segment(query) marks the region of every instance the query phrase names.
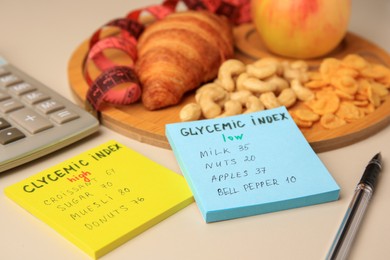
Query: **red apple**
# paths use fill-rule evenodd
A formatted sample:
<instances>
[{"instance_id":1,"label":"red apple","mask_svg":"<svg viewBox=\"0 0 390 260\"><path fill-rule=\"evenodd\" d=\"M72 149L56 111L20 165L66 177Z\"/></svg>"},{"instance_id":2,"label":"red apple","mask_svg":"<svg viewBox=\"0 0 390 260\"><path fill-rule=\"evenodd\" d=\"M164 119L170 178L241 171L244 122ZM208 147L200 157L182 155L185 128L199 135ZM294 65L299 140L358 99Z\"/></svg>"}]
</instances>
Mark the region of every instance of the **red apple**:
<instances>
[{"instance_id":1,"label":"red apple","mask_svg":"<svg viewBox=\"0 0 390 260\"><path fill-rule=\"evenodd\" d=\"M313 58L325 55L334 49L341 41L346 33L350 16L351 0L251 0L251 5L252 19L266 47L272 52L279 55L295 58Z\"/></svg>"}]
</instances>

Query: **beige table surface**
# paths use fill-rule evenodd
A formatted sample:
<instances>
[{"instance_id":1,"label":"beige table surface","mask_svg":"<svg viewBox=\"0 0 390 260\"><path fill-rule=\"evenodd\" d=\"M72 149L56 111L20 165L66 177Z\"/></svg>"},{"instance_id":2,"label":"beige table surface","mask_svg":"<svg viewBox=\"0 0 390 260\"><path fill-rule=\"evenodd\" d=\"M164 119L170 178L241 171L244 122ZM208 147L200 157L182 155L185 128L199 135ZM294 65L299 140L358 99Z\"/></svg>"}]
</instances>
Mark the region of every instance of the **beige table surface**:
<instances>
[{"instance_id":1,"label":"beige table surface","mask_svg":"<svg viewBox=\"0 0 390 260\"><path fill-rule=\"evenodd\" d=\"M390 128L388 127L378 133L358 143L339 149L318 154L321 159L341 187L340 201L211 224L205 224L197 208L194 203L103 257L102 259L224 259L324 259L351 199L356 184L367 162L376 152L381 151L385 162L390 165ZM70 0L62 1L36 0L32 1L12 0L0 0L0 53L12 63L73 101L67 78L67 63L73 50L96 29L110 19L123 16L132 9L161 1L109 0ZM29 214L0 192L0 259L73 259L89 259L89 257L45 224ZM111 139L115 139L169 168L179 173L179 168L171 151L140 143L118 134L102 126L99 133L67 148L13 170L0 174L0 190L33 174ZM386 164L377 191L366 215L351 253L351 259L390 259L390 171ZM370 40L390 52L390 0L353 0L350 30Z\"/></svg>"}]
</instances>

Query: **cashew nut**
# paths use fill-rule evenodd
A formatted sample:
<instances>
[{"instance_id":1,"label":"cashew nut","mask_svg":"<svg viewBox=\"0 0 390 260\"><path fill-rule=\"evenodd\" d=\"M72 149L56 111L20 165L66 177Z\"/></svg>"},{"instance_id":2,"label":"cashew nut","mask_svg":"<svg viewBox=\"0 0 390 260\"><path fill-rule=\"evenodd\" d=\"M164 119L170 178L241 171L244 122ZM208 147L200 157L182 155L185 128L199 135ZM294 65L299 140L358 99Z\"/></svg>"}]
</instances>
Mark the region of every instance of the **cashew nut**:
<instances>
[{"instance_id":1,"label":"cashew nut","mask_svg":"<svg viewBox=\"0 0 390 260\"><path fill-rule=\"evenodd\" d=\"M186 121L194 121L200 119L202 113L200 105L197 103L189 103L182 108L179 115L181 121L185 122Z\"/></svg>"},{"instance_id":2,"label":"cashew nut","mask_svg":"<svg viewBox=\"0 0 390 260\"><path fill-rule=\"evenodd\" d=\"M274 86L276 92L279 93L283 90L287 88L289 88L289 82L286 80L280 77L275 75L265 80L265 82L266 82Z\"/></svg>"},{"instance_id":3,"label":"cashew nut","mask_svg":"<svg viewBox=\"0 0 390 260\"><path fill-rule=\"evenodd\" d=\"M255 96L251 95L253 96L249 96L245 104L246 109L244 113L246 114L248 113L260 111L264 110L264 105L260 100L260 99Z\"/></svg>"},{"instance_id":4,"label":"cashew nut","mask_svg":"<svg viewBox=\"0 0 390 260\"><path fill-rule=\"evenodd\" d=\"M224 105L224 113L223 113L216 118L218 118L230 116L237 115L242 113L242 106L240 102L236 100L228 100Z\"/></svg>"},{"instance_id":5,"label":"cashew nut","mask_svg":"<svg viewBox=\"0 0 390 260\"><path fill-rule=\"evenodd\" d=\"M245 88L243 84L244 81L249 78L249 75L245 72L243 73L242 73L237 77L236 82L236 89L237 91L244 90Z\"/></svg>"},{"instance_id":6,"label":"cashew nut","mask_svg":"<svg viewBox=\"0 0 390 260\"><path fill-rule=\"evenodd\" d=\"M225 93L225 98L222 98L218 100L216 100L220 106L223 106L224 102L228 99L228 97L227 93L223 87L216 83L210 83L203 85L201 88L197 89L195 96L195 101L199 103L199 101L200 97L205 90L210 89L216 89L217 91Z\"/></svg>"},{"instance_id":7,"label":"cashew nut","mask_svg":"<svg viewBox=\"0 0 390 260\"><path fill-rule=\"evenodd\" d=\"M226 98L227 94L227 92L223 90L220 90L223 88L207 88L202 91L202 92L199 97L199 101L198 102L201 108L203 116L208 119L213 118L221 114L222 113L222 109L221 105L217 103L217 102Z\"/></svg>"},{"instance_id":8,"label":"cashew nut","mask_svg":"<svg viewBox=\"0 0 390 260\"><path fill-rule=\"evenodd\" d=\"M241 90L239 91L230 93L230 99L233 100L239 101L241 104L245 104L250 96L254 96L253 95L249 90Z\"/></svg>"},{"instance_id":9,"label":"cashew nut","mask_svg":"<svg viewBox=\"0 0 390 260\"><path fill-rule=\"evenodd\" d=\"M261 66L257 66L250 64L246 66L246 72L247 72L249 76L251 76L255 77L259 79L264 79L269 77L275 74L277 70L277 66L274 64L269 64Z\"/></svg>"},{"instance_id":10,"label":"cashew nut","mask_svg":"<svg viewBox=\"0 0 390 260\"><path fill-rule=\"evenodd\" d=\"M244 88L250 91L257 93L263 93L267 92L274 91L276 90L276 86L272 84L260 80L255 78L247 78L243 83Z\"/></svg>"},{"instance_id":11,"label":"cashew nut","mask_svg":"<svg viewBox=\"0 0 390 260\"><path fill-rule=\"evenodd\" d=\"M306 101L311 100L315 98L315 94L309 89L303 86L299 80L297 79L293 79L291 82L291 88L295 93L298 99L302 101Z\"/></svg>"},{"instance_id":12,"label":"cashew nut","mask_svg":"<svg viewBox=\"0 0 390 260\"><path fill-rule=\"evenodd\" d=\"M277 99L274 93L272 92L268 92L260 95L260 101L264 104L265 108L270 109L280 107L281 105Z\"/></svg>"},{"instance_id":13,"label":"cashew nut","mask_svg":"<svg viewBox=\"0 0 390 260\"><path fill-rule=\"evenodd\" d=\"M226 90L230 92L234 91L235 87L235 83L233 77L240 74L245 71L246 67L244 63L238 60L234 59L231 59L226 61L220 66L218 74L218 81Z\"/></svg>"},{"instance_id":14,"label":"cashew nut","mask_svg":"<svg viewBox=\"0 0 390 260\"><path fill-rule=\"evenodd\" d=\"M303 83L307 82L309 79L309 77L307 71L303 71L304 65L300 63L294 63L294 67L293 68L289 61L284 61L282 64L284 69L283 72L283 77L288 80L290 81L294 79L296 79ZM305 63L304 61L301 62Z\"/></svg>"},{"instance_id":15,"label":"cashew nut","mask_svg":"<svg viewBox=\"0 0 390 260\"><path fill-rule=\"evenodd\" d=\"M281 92L277 98L280 104L288 108L295 104L297 98L295 92L290 88L286 88Z\"/></svg>"},{"instance_id":16,"label":"cashew nut","mask_svg":"<svg viewBox=\"0 0 390 260\"><path fill-rule=\"evenodd\" d=\"M307 63L305 61L301 60L295 60L297 61L293 61L290 65L291 69L296 70L298 70L302 72L307 72L309 67Z\"/></svg>"},{"instance_id":17,"label":"cashew nut","mask_svg":"<svg viewBox=\"0 0 390 260\"><path fill-rule=\"evenodd\" d=\"M259 59L260 60L254 62L253 65L257 66L258 67L269 65L271 64L276 66L277 70L276 69L276 74L280 76L283 74L283 67L280 61L279 62L276 58L270 57L266 57Z\"/></svg>"}]
</instances>

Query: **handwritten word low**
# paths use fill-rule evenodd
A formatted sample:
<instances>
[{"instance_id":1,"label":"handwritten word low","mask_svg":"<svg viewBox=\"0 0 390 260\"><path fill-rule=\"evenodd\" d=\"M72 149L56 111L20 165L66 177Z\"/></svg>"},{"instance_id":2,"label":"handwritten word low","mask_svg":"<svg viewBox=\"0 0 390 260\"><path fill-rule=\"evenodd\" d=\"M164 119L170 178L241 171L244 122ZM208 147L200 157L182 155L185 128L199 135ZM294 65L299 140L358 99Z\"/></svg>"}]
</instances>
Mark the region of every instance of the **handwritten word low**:
<instances>
[{"instance_id":1,"label":"handwritten word low","mask_svg":"<svg viewBox=\"0 0 390 260\"><path fill-rule=\"evenodd\" d=\"M222 134L222 138L224 142L231 141L239 141L243 140L243 138L244 134L236 135L228 135Z\"/></svg>"}]
</instances>

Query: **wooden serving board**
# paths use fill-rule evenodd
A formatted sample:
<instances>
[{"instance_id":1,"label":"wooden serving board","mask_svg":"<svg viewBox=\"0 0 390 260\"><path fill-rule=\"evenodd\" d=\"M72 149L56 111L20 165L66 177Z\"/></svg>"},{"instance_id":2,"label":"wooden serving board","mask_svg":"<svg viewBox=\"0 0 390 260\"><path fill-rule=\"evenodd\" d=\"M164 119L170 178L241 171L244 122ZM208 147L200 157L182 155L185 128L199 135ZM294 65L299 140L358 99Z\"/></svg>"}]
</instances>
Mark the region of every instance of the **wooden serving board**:
<instances>
[{"instance_id":1,"label":"wooden serving board","mask_svg":"<svg viewBox=\"0 0 390 260\"><path fill-rule=\"evenodd\" d=\"M193 93L188 93L179 105L156 111L147 111L140 102L126 106L118 106L106 105L102 108L101 117L101 123L112 130L141 142L164 148L171 149L165 135L165 124L179 122L179 112L184 105L195 100ZM302 129L303 134L316 152L322 152L342 147L357 142L374 134L385 127L390 123L390 97L388 97L382 105L373 113L361 119L334 130L327 130L317 125L309 129ZM248 63L262 57L271 56L281 59L286 59L268 52L262 43L260 37L252 24L245 24L234 28L236 48L236 58ZM338 48L327 56L341 58L350 53L356 53L371 61L381 63L390 67L390 57L388 53L374 44L352 33L348 33ZM84 59L88 51L88 39L73 52L68 65L68 76L71 89L79 105L84 106L88 85L84 79L83 70ZM109 57L125 64L126 59L114 51L106 53ZM306 60L312 66L318 66L321 59ZM90 65L90 73L98 75L97 69Z\"/></svg>"}]
</instances>

